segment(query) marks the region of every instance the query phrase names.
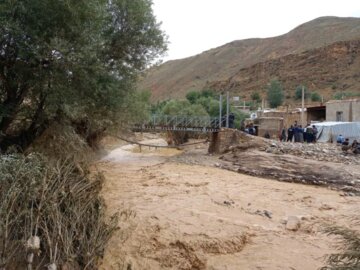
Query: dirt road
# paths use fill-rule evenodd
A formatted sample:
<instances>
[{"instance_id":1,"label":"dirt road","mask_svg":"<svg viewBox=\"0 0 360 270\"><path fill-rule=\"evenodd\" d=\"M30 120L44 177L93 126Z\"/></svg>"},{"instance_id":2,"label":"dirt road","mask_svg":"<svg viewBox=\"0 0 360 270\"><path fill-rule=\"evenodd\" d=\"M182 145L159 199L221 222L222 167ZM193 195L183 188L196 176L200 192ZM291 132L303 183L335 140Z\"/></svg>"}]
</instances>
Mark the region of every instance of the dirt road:
<instances>
[{"instance_id":1,"label":"dirt road","mask_svg":"<svg viewBox=\"0 0 360 270\"><path fill-rule=\"evenodd\" d=\"M201 156L198 150L197 158L207 160L208 165L193 165L178 161L174 156L182 154L178 150L161 150L139 153L131 146L126 146L113 151L101 162L96 165L104 172L106 178L103 194L110 213L124 210L119 224L120 229L112 239L107 249L101 269L134 269L258 269L295 269L299 270L316 269L324 265L324 255L334 251L331 244L334 240L319 232L321 226L325 223L347 224L350 217L357 213L360 201L360 197L344 197L338 192L326 188L267 180L212 167L217 159L207 156ZM286 229L285 221L295 215L300 221L300 228L293 230ZM155 139L154 144L163 142Z\"/></svg>"}]
</instances>

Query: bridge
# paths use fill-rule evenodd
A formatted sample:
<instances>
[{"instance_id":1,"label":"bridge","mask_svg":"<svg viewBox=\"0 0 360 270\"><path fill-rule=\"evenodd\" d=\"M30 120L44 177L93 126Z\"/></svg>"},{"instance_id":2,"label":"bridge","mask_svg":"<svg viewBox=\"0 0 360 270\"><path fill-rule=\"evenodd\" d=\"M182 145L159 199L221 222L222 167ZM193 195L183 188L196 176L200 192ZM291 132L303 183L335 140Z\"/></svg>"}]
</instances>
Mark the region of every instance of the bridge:
<instances>
[{"instance_id":1,"label":"bridge","mask_svg":"<svg viewBox=\"0 0 360 270\"><path fill-rule=\"evenodd\" d=\"M220 130L221 126L224 127L227 120L223 119L220 127L219 122L219 117L199 116L185 116L177 115L179 116L165 115L152 115L149 119L141 124L136 124L133 129L135 131L176 131L199 132L207 133L210 132L217 132Z\"/></svg>"}]
</instances>

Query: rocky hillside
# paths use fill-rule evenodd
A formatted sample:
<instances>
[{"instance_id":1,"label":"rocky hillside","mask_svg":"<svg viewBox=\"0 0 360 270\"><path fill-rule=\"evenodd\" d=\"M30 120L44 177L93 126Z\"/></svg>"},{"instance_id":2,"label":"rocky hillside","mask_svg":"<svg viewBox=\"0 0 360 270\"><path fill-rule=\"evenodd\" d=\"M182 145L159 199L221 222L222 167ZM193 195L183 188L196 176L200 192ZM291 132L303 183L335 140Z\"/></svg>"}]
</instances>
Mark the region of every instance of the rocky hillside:
<instances>
[{"instance_id":1,"label":"rocky hillside","mask_svg":"<svg viewBox=\"0 0 360 270\"><path fill-rule=\"evenodd\" d=\"M219 91L229 90L233 93L248 98L253 91L263 92L270 79L277 78L284 84L288 99L291 100L295 87L300 84L305 84L313 91L317 91L324 96L330 98L334 92L339 91L360 92L360 63L359 56L360 30L360 18L322 17L301 25L288 33L277 37L262 39L251 39L235 41L220 47L206 51L201 54L184 59L169 61L148 71L146 75L140 82L140 89L150 89L153 94L153 98L158 100L173 97L182 97L190 90L200 90L204 88L212 88Z\"/></svg>"},{"instance_id":2,"label":"rocky hillside","mask_svg":"<svg viewBox=\"0 0 360 270\"><path fill-rule=\"evenodd\" d=\"M246 68L242 68L230 77L224 80L217 80L206 83L205 88L212 89L219 91L228 90L233 94L249 99L252 92L257 91L265 98L266 92L266 86L270 80L276 78L281 81L285 90L287 103L293 103L294 91L299 84L305 84L311 91L315 91L322 95L325 100L333 98L334 94L338 92L360 94L360 39L352 41L342 41L323 47L306 51L298 54L292 54L272 60L261 62Z\"/></svg>"}]
</instances>

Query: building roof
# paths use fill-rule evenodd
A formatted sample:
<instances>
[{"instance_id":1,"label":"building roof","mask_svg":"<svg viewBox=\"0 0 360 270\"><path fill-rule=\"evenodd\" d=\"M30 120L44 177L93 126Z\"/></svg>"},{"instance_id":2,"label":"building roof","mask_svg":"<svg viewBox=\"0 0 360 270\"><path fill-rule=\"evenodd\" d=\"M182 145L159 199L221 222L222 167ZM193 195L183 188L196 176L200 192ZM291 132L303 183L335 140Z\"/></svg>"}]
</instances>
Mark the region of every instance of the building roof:
<instances>
[{"instance_id":1,"label":"building roof","mask_svg":"<svg viewBox=\"0 0 360 270\"><path fill-rule=\"evenodd\" d=\"M326 106L324 105L320 106L307 107L307 111L311 112L312 111L321 111L326 110Z\"/></svg>"},{"instance_id":2,"label":"building roof","mask_svg":"<svg viewBox=\"0 0 360 270\"><path fill-rule=\"evenodd\" d=\"M360 98L352 98L354 99L350 99L336 100L331 100L325 103L327 104L340 103L355 102L360 102Z\"/></svg>"}]
</instances>

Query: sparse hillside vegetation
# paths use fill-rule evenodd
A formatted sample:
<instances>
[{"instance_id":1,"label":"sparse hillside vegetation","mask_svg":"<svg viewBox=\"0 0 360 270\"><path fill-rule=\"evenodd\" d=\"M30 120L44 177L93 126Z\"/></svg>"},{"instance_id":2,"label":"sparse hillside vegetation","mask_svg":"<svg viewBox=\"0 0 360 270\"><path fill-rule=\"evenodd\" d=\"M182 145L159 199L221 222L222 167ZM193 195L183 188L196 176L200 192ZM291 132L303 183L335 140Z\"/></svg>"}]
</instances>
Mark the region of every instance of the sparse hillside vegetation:
<instances>
[{"instance_id":1,"label":"sparse hillside vegetation","mask_svg":"<svg viewBox=\"0 0 360 270\"><path fill-rule=\"evenodd\" d=\"M310 92L316 90L325 101L333 98L332 86L345 91L359 93L360 78L359 74L360 60L359 55L360 45L360 18L350 18L322 17L301 25L288 33L277 37L262 39L251 39L235 41L207 51L195 56L179 60L170 61L148 71L139 85L141 88L151 90L153 100L163 100L169 98L183 98L190 89L212 89L218 92L229 90L233 95L245 96L247 100L251 100L251 94L258 91L262 97L266 97L266 86L271 79L277 77L282 84L287 98L286 103L296 103L293 90L300 84L306 84Z\"/></svg>"}]
</instances>

